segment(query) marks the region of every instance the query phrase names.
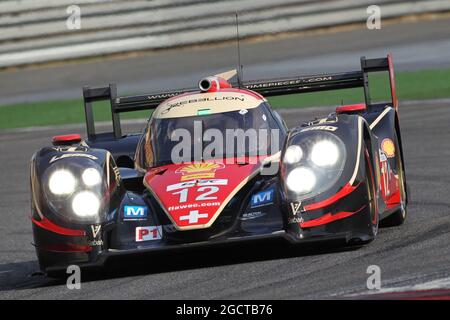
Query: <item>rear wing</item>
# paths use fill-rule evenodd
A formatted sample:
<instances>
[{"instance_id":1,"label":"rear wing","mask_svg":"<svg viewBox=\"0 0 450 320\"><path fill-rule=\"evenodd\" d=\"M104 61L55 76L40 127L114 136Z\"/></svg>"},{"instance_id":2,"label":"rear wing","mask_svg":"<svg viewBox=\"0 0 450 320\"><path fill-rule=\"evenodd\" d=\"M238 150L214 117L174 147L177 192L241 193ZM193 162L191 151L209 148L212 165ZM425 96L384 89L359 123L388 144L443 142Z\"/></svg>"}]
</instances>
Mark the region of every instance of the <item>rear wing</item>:
<instances>
[{"instance_id":1,"label":"rear wing","mask_svg":"<svg viewBox=\"0 0 450 320\"><path fill-rule=\"evenodd\" d=\"M290 78L273 79L244 82L239 86L246 89L252 90L266 97L272 96L353 88L363 87L366 106L370 109L371 101L369 83L369 73L384 71L388 71L389 73L392 106L396 109L398 108L398 102L396 92L393 61L390 53L386 58L368 59L361 57L361 70L349 72ZM109 100L111 107L113 130L112 134L118 140L122 135L120 120L120 113L135 111L155 109L160 103L169 98L185 93L199 91L195 88L155 93L146 95L126 96L121 97L117 95L117 89L115 84L111 84L107 87L83 87L83 93L88 139L95 139L96 135L92 102Z\"/></svg>"},{"instance_id":2,"label":"rear wing","mask_svg":"<svg viewBox=\"0 0 450 320\"><path fill-rule=\"evenodd\" d=\"M391 96L392 105L396 108L398 107L398 102L396 94L395 79L392 57L390 53L386 58L371 59L361 58L361 70L357 71L324 75L308 76L304 77L266 80L247 82L243 84L244 88L255 91L266 97L272 96L322 91L355 88L362 87L364 89L365 103L370 108L371 102L368 74L374 72L388 71L390 80Z\"/></svg>"}]
</instances>

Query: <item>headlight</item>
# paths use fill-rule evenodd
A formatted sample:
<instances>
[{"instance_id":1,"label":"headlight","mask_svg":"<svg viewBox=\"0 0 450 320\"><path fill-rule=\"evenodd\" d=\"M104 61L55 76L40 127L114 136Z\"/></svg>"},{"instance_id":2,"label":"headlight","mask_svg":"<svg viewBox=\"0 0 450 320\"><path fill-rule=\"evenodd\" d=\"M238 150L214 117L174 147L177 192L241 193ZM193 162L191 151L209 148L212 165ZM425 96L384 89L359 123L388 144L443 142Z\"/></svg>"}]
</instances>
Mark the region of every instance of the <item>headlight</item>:
<instances>
[{"instance_id":1,"label":"headlight","mask_svg":"<svg viewBox=\"0 0 450 320\"><path fill-rule=\"evenodd\" d=\"M284 162L288 164L293 164L298 162L302 159L303 155L303 152L301 147L297 145L290 145L286 150L284 157Z\"/></svg>"},{"instance_id":2,"label":"headlight","mask_svg":"<svg viewBox=\"0 0 450 320\"><path fill-rule=\"evenodd\" d=\"M339 149L337 145L333 142L328 140L318 141L312 148L311 153L311 161L316 165L322 167L332 166L338 162L339 156Z\"/></svg>"},{"instance_id":3,"label":"headlight","mask_svg":"<svg viewBox=\"0 0 450 320\"><path fill-rule=\"evenodd\" d=\"M70 171L61 169L52 173L49 179L49 188L51 192L55 195L64 195L71 194L75 189L76 183L76 179Z\"/></svg>"},{"instance_id":4,"label":"headlight","mask_svg":"<svg viewBox=\"0 0 450 320\"><path fill-rule=\"evenodd\" d=\"M96 215L98 213L100 206L100 201L98 197L92 192L88 191L83 191L77 194L76 194L72 201L72 208L75 214L81 217L88 217Z\"/></svg>"},{"instance_id":5,"label":"headlight","mask_svg":"<svg viewBox=\"0 0 450 320\"><path fill-rule=\"evenodd\" d=\"M297 201L314 197L332 187L341 177L345 167L347 158L347 152L346 147L342 140L333 133L321 132L307 131L301 134L293 134L288 142L288 146L285 151L282 164L282 173L287 198Z\"/></svg>"},{"instance_id":6,"label":"headlight","mask_svg":"<svg viewBox=\"0 0 450 320\"><path fill-rule=\"evenodd\" d=\"M313 189L316 184L316 176L312 170L305 167L299 167L292 170L288 175L286 180L286 184L288 188L292 191L300 194L309 192Z\"/></svg>"},{"instance_id":7,"label":"headlight","mask_svg":"<svg viewBox=\"0 0 450 320\"><path fill-rule=\"evenodd\" d=\"M100 184L102 180L102 178L98 170L94 168L89 168L85 170L84 171L82 175L82 179L85 185L88 186L94 186Z\"/></svg>"}]
</instances>

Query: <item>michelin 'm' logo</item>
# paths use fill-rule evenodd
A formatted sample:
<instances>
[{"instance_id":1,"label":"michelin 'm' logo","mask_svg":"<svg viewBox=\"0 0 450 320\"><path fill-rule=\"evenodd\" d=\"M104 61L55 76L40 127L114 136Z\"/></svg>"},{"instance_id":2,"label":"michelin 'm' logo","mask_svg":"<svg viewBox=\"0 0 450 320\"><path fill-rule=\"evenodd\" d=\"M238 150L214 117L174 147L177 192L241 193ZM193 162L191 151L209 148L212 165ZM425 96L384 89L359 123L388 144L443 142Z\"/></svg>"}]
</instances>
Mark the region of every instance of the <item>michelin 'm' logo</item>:
<instances>
[{"instance_id":1,"label":"michelin 'm' logo","mask_svg":"<svg viewBox=\"0 0 450 320\"><path fill-rule=\"evenodd\" d=\"M268 190L262 191L257 193L252 196L250 204L251 203L251 208L267 205L273 203L274 199L274 189L270 189Z\"/></svg>"},{"instance_id":2,"label":"michelin 'm' logo","mask_svg":"<svg viewBox=\"0 0 450 320\"><path fill-rule=\"evenodd\" d=\"M147 207L145 206L124 206L124 219L130 220L131 219L142 219L147 218Z\"/></svg>"}]
</instances>

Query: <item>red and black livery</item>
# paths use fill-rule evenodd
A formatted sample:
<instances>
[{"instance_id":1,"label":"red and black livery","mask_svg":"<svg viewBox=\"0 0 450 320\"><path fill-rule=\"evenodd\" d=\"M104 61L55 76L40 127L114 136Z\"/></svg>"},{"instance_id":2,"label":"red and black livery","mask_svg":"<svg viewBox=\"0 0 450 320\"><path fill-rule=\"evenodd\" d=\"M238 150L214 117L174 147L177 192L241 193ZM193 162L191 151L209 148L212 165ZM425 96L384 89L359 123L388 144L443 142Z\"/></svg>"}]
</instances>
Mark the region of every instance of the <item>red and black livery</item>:
<instances>
[{"instance_id":1,"label":"red and black livery","mask_svg":"<svg viewBox=\"0 0 450 320\"><path fill-rule=\"evenodd\" d=\"M361 59L361 70L343 73L239 83L234 87L220 75L203 79L198 89L178 90L139 96L118 97L115 85L101 88L83 88L88 138L82 139L78 134L54 137L52 146L43 148L34 154L31 161L32 220L34 243L41 269L50 275L74 264L84 267L101 267L110 257L150 253L165 250L182 250L188 247L273 239L283 239L288 245L324 241L340 241L344 244L361 244L371 242L376 236L379 225L401 225L406 217L407 191L392 58ZM243 130L266 128L269 133L277 131L278 149L252 155L234 155L229 163L222 157L175 163L166 155L173 146L167 138L175 127L189 127L194 120L200 120L203 126L224 129L228 120ZM308 92L354 88L364 88L365 103L339 107L325 118L309 121L289 130L277 112L270 107L265 97ZM125 135L121 133L120 113L147 109L156 109L142 133ZM368 74L382 71L389 72L391 100L387 102L377 103L371 101ZM96 134L93 116L93 102L110 100L113 126L113 132ZM202 102L208 102L210 109L203 109Z\"/></svg>"}]
</instances>

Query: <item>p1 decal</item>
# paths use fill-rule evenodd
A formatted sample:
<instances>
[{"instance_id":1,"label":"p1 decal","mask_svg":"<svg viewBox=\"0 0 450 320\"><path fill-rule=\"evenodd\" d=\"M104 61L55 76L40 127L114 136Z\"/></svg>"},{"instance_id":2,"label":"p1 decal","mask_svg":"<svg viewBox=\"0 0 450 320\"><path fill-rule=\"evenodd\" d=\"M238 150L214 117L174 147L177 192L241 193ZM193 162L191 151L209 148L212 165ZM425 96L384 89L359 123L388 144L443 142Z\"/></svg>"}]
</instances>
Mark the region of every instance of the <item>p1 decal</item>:
<instances>
[{"instance_id":1,"label":"p1 decal","mask_svg":"<svg viewBox=\"0 0 450 320\"><path fill-rule=\"evenodd\" d=\"M143 227L138 227L136 228L136 232L135 241L138 242L148 241L159 240L162 238L162 227L160 226L145 226Z\"/></svg>"},{"instance_id":2,"label":"p1 decal","mask_svg":"<svg viewBox=\"0 0 450 320\"><path fill-rule=\"evenodd\" d=\"M387 138L382 141L381 146L382 151L385 153L388 158L391 158L395 156L395 146L392 140L388 138Z\"/></svg>"},{"instance_id":3,"label":"p1 decal","mask_svg":"<svg viewBox=\"0 0 450 320\"><path fill-rule=\"evenodd\" d=\"M130 206L126 205L125 207L124 205L124 220L144 219L147 218L148 211L146 206Z\"/></svg>"},{"instance_id":4,"label":"p1 decal","mask_svg":"<svg viewBox=\"0 0 450 320\"><path fill-rule=\"evenodd\" d=\"M272 204L274 200L274 189L272 188L267 190L259 192L253 195L250 202L252 208L263 206L270 204Z\"/></svg>"}]
</instances>

